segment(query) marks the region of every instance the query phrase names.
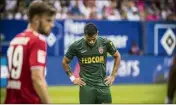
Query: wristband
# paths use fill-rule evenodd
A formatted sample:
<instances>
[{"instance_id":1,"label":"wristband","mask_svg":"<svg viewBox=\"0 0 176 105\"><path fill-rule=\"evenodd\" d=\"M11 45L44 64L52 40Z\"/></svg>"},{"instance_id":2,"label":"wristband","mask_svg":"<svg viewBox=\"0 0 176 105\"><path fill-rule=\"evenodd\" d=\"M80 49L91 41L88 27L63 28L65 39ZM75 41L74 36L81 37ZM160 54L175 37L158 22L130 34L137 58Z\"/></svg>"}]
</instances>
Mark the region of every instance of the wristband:
<instances>
[{"instance_id":1,"label":"wristband","mask_svg":"<svg viewBox=\"0 0 176 105\"><path fill-rule=\"evenodd\" d=\"M72 75L70 78L70 79L72 82L76 79L75 76Z\"/></svg>"}]
</instances>

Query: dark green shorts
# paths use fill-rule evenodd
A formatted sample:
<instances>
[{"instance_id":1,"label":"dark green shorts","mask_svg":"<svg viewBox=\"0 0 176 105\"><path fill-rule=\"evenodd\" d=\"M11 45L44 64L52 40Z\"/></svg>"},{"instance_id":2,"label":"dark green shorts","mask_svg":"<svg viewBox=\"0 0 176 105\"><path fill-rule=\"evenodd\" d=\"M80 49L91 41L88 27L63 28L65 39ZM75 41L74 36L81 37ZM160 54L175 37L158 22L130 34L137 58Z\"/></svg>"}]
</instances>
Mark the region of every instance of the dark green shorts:
<instances>
[{"instance_id":1,"label":"dark green shorts","mask_svg":"<svg viewBox=\"0 0 176 105\"><path fill-rule=\"evenodd\" d=\"M80 104L99 104L106 103L111 104L112 102L111 94L110 89L111 88L107 87L99 88L86 85L81 87L80 88L79 96L80 102Z\"/></svg>"}]
</instances>

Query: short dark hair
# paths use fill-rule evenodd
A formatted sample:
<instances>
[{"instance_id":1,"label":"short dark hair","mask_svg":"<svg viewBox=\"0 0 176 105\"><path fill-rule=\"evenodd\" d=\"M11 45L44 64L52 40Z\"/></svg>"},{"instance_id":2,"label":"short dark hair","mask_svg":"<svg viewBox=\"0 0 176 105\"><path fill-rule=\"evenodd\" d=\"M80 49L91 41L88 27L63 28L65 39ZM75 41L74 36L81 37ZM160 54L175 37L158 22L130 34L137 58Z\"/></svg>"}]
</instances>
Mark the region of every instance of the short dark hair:
<instances>
[{"instance_id":1,"label":"short dark hair","mask_svg":"<svg viewBox=\"0 0 176 105\"><path fill-rule=\"evenodd\" d=\"M30 5L28 9L28 14L27 12L29 22L31 22L33 17L33 16L37 15L41 15L46 14L49 16L55 15L56 13L56 9L50 5L45 2L39 1L33 1Z\"/></svg>"},{"instance_id":2,"label":"short dark hair","mask_svg":"<svg viewBox=\"0 0 176 105\"><path fill-rule=\"evenodd\" d=\"M89 23L85 25L87 26L84 27L84 34L90 36L92 36L96 34L97 32L97 28L95 24L93 23Z\"/></svg>"}]
</instances>

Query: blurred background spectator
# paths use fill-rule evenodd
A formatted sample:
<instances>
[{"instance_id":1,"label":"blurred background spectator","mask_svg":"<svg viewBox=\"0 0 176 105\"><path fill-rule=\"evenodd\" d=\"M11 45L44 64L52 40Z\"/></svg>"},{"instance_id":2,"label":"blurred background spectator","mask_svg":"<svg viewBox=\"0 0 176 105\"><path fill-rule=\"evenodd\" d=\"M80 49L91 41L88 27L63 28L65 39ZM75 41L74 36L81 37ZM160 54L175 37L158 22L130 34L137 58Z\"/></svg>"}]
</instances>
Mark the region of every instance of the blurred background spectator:
<instances>
[{"instance_id":1,"label":"blurred background spectator","mask_svg":"<svg viewBox=\"0 0 176 105\"><path fill-rule=\"evenodd\" d=\"M49 3L54 6L57 10L56 20L57 19L91 19L102 20L100 19L109 20L117 20L142 21L147 20L151 21L164 20L176 20L176 12L175 14L176 8L176 1L174 0L42 0ZM27 19L26 10L30 3L31 2L35 0L1 0L0 9L1 14L1 18L6 19L22 19L26 20Z\"/></svg>"},{"instance_id":2,"label":"blurred background spectator","mask_svg":"<svg viewBox=\"0 0 176 105\"><path fill-rule=\"evenodd\" d=\"M131 50L130 48L129 54L134 55L141 55L142 53L142 52L139 48L135 40L133 40Z\"/></svg>"}]
</instances>

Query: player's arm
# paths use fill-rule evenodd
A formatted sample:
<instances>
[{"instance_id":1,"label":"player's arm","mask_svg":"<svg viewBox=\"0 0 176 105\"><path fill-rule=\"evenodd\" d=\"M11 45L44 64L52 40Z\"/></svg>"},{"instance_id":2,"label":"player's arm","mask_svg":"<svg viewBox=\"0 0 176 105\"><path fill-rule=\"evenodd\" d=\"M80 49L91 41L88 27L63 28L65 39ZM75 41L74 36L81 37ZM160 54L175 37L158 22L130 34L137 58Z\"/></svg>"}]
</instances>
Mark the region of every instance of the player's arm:
<instances>
[{"instance_id":1,"label":"player's arm","mask_svg":"<svg viewBox=\"0 0 176 105\"><path fill-rule=\"evenodd\" d=\"M62 64L65 71L68 76L73 83L73 84L81 86L85 85L85 82L81 79L83 78L75 78L75 77L72 72L71 69L70 65L69 64L70 62L76 54L75 48L73 44L72 44L65 55L62 61Z\"/></svg>"},{"instance_id":2,"label":"player's arm","mask_svg":"<svg viewBox=\"0 0 176 105\"><path fill-rule=\"evenodd\" d=\"M39 41L37 42L36 40L36 43L32 45L31 51L30 54L30 59L31 73L31 77L33 85L34 88L38 96L40 97L41 103L48 104L46 103L51 103L51 102L48 92L48 87L46 82L44 73L46 62L46 49L45 47L46 45L47 44Z\"/></svg>"},{"instance_id":3,"label":"player's arm","mask_svg":"<svg viewBox=\"0 0 176 105\"><path fill-rule=\"evenodd\" d=\"M66 73L71 79L73 81L75 78L72 73L71 68L69 64L71 60L69 60L65 55L62 61L62 64L64 69Z\"/></svg>"},{"instance_id":4,"label":"player's arm","mask_svg":"<svg viewBox=\"0 0 176 105\"><path fill-rule=\"evenodd\" d=\"M106 78L105 79L106 82L104 82L108 85L112 85L115 79L118 69L119 65L120 65L121 55L120 54L116 49L114 45L110 40L107 44L107 48L108 54L109 52L111 56L112 55L114 59L114 63L113 68L111 75Z\"/></svg>"},{"instance_id":5,"label":"player's arm","mask_svg":"<svg viewBox=\"0 0 176 105\"><path fill-rule=\"evenodd\" d=\"M120 64L121 56L119 52L117 51L112 55L114 59L114 63L113 68L111 75L112 76L116 77L117 72Z\"/></svg>"},{"instance_id":6,"label":"player's arm","mask_svg":"<svg viewBox=\"0 0 176 105\"><path fill-rule=\"evenodd\" d=\"M32 71L31 75L32 73L32 78L33 86L37 94L40 98L42 104L47 104L51 103L51 102L48 92L48 88L44 75L44 68L34 68L30 71Z\"/></svg>"}]
</instances>

